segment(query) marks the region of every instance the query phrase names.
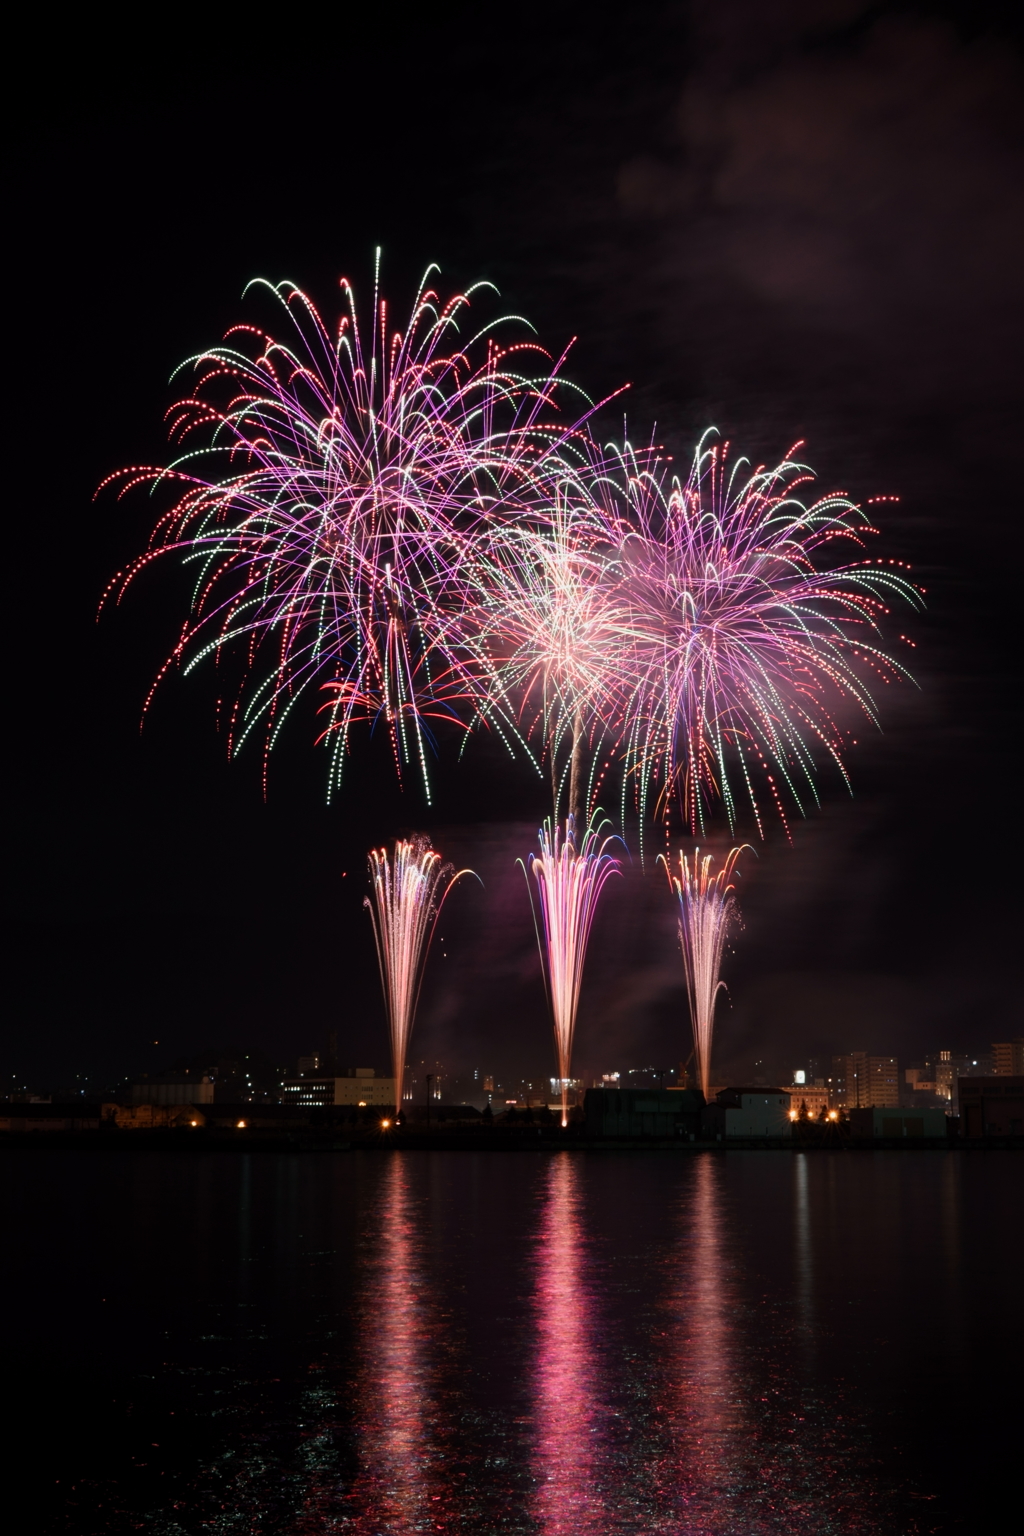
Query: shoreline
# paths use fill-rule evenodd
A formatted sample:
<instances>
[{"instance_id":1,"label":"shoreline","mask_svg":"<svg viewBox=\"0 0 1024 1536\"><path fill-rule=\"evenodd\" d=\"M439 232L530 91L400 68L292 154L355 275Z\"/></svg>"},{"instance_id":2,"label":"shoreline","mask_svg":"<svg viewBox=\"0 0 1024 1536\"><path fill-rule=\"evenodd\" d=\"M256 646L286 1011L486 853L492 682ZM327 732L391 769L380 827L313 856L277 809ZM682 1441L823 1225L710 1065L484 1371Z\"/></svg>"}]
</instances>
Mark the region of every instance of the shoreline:
<instances>
[{"instance_id":1,"label":"shoreline","mask_svg":"<svg viewBox=\"0 0 1024 1536\"><path fill-rule=\"evenodd\" d=\"M645 1137L593 1137L545 1133L539 1130L497 1130L419 1131L348 1136L257 1130L214 1131L158 1128L122 1131L33 1131L0 1133L0 1155L6 1150L122 1151L179 1155L247 1153L318 1154L358 1151L561 1152L604 1153L630 1151L686 1154L736 1151L853 1153L879 1151L922 1152L1024 1151L1024 1136L867 1138L733 1137L723 1140Z\"/></svg>"}]
</instances>

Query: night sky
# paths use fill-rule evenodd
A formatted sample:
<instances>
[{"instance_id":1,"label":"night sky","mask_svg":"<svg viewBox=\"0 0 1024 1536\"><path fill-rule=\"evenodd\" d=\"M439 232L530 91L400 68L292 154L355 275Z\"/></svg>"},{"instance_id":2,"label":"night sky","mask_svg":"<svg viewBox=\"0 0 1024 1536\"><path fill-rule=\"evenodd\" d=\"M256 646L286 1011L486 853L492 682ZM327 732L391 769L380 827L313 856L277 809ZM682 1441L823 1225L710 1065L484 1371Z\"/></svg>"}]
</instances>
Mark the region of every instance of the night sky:
<instances>
[{"instance_id":1,"label":"night sky","mask_svg":"<svg viewBox=\"0 0 1024 1536\"><path fill-rule=\"evenodd\" d=\"M20 93L8 217L12 487L7 506L8 654L13 1002L0 1061L6 1079L48 1087L157 1069L208 1044L239 1044L291 1062L337 1027L342 1057L384 1069L388 1057L369 924L360 907L369 844L417 828L486 883L453 896L425 990L413 1056L508 1074L549 1070L549 1031L519 856L532 849L546 787L480 739L458 764L444 743L430 812L414 782L401 795L371 750L330 808L311 715L295 719L262 799L259 750L227 764L206 680L171 680L140 737L141 702L182 617L187 583L169 564L96 625L101 590L149 535L147 499L92 501L99 479L122 464L161 461L171 368L251 311L241 294L250 277L292 278L334 314L341 272L368 298L374 245L382 245L386 288L400 313L427 261L438 261L445 290L488 276L555 354L578 335L567 373L597 396L626 383L630 434L657 436L682 457L712 423L754 460L777 459L800 438L824 488L900 496L885 513L879 552L912 561L929 609L912 627L918 687L882 688L883 735L864 732L850 757L855 796L823 770L821 809L786 838L774 827L742 880L745 926L726 965L732 1000L720 1014L718 1060L735 1075L763 1060L786 1071L810 1053L978 1048L1021 1028L1017 873L1019 470L1024 149L1020 44L1008 6L736 2L615 8L434 6L413 21L398 7L261 9L221 22L204 7L101 20L88 12L20 34L9 69ZM576 1060L589 1070L672 1064L688 1053L682 973L664 881L634 862L603 900L585 983Z\"/></svg>"}]
</instances>

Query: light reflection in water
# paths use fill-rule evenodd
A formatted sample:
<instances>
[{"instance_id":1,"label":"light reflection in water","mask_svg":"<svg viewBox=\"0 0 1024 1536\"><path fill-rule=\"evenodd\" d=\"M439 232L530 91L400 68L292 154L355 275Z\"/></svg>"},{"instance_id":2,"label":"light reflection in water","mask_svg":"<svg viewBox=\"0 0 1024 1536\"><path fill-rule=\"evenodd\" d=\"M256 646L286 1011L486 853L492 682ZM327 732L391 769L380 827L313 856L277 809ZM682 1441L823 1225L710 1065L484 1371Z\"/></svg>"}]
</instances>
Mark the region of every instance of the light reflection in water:
<instances>
[{"instance_id":1,"label":"light reflection in water","mask_svg":"<svg viewBox=\"0 0 1024 1536\"><path fill-rule=\"evenodd\" d=\"M797 1307L797 1336L800 1363L805 1380L810 1381L813 1376L814 1354L814 1267L808 1182L809 1174L809 1153L803 1151L793 1154L795 1251L795 1296Z\"/></svg>"},{"instance_id":2,"label":"light reflection in water","mask_svg":"<svg viewBox=\"0 0 1024 1536\"><path fill-rule=\"evenodd\" d=\"M397 1153L391 1156L384 1175L381 1205L373 1210L373 1231L363 1254L363 1299L359 1320L361 1360L356 1396L356 1446L360 1467L350 1495L355 1517L351 1529L369 1535L405 1536L407 1532L444 1529L445 1494L441 1472L430 1353L431 1309L424 1260L424 1203L415 1197L410 1186L410 1162Z\"/></svg>"},{"instance_id":3,"label":"light reflection in water","mask_svg":"<svg viewBox=\"0 0 1024 1536\"><path fill-rule=\"evenodd\" d=\"M607 1517L597 1484L603 1414L595 1390L598 1367L592 1297L586 1280L587 1252L580 1166L572 1153L551 1157L539 1237L535 1299L537 1331L534 1472L537 1482L535 1516L545 1536L577 1536L581 1533L606 1533L616 1526Z\"/></svg>"},{"instance_id":4,"label":"light reflection in water","mask_svg":"<svg viewBox=\"0 0 1024 1536\"><path fill-rule=\"evenodd\" d=\"M663 1469L663 1486L675 1489L675 1509L670 1520L660 1510L647 1529L677 1536L786 1536L801 1530L875 1536L888 1529L884 1494L857 1464L865 1455L848 1437L839 1383L831 1384L831 1401L823 1405L815 1388L817 1361L813 1227L809 1183L812 1174L806 1154L793 1154L792 1188L795 1241L790 1276L774 1268L775 1291L753 1279L763 1258L750 1244L750 1229L734 1228L727 1192L736 1189L740 1168L731 1171L721 1155L709 1153L696 1157L691 1189L682 1209L682 1248L669 1301L676 1318L669 1363L673 1465ZM782 1238L769 1228L759 1233L769 1244Z\"/></svg>"},{"instance_id":5,"label":"light reflection in water","mask_svg":"<svg viewBox=\"0 0 1024 1536\"><path fill-rule=\"evenodd\" d=\"M745 1413L733 1335L734 1283L726 1238L721 1159L712 1153L697 1156L690 1198L684 1211L683 1250L678 1268L674 1307L680 1324L674 1332L675 1344L674 1374L676 1386L676 1487L685 1506L695 1499L701 1506L716 1506L733 1495L741 1478Z\"/></svg>"}]
</instances>

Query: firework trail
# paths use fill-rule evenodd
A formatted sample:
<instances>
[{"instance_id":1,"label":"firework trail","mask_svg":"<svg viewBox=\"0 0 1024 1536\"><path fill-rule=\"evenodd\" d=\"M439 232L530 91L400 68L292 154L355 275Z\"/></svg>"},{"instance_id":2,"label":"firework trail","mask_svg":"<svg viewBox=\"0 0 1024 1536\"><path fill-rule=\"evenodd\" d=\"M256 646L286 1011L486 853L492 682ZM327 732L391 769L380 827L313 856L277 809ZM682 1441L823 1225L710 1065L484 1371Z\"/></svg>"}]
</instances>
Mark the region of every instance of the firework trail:
<instances>
[{"instance_id":1,"label":"firework trail","mask_svg":"<svg viewBox=\"0 0 1024 1536\"><path fill-rule=\"evenodd\" d=\"M719 873L712 875L713 855L701 856L698 848L691 857L679 851L679 876L673 875L667 860L662 858L679 903L678 931L685 971L698 1074L702 1093L707 1101L709 1090L714 1013L719 991L724 987L720 974L727 935L737 916L732 875L743 846L730 850Z\"/></svg>"},{"instance_id":2,"label":"firework trail","mask_svg":"<svg viewBox=\"0 0 1024 1536\"><path fill-rule=\"evenodd\" d=\"M563 1128L568 1122L567 1081L571 1074L571 1056L586 950L599 896L607 880L619 870L619 861L606 852L610 837L601 838L601 824L592 821L577 850L574 818L568 816L563 834L561 827L547 820L539 832L540 855L531 855L529 864L536 881L541 920L538 924L534 906L534 919L554 1030L556 1055L561 1088Z\"/></svg>"},{"instance_id":3,"label":"firework trail","mask_svg":"<svg viewBox=\"0 0 1024 1536\"><path fill-rule=\"evenodd\" d=\"M536 343L497 344L495 319L462 344L457 330L480 284L442 304L427 284L429 268L403 332L389 330L387 305L376 289L369 326L361 327L351 284L341 281L347 308L334 335L309 298L292 284L251 284L268 291L287 316L291 335L283 341L251 325L234 326L220 345L187 360L196 377L189 393L169 411L169 434L182 451L169 466L132 468L109 478L124 492L141 484L176 498L157 523L148 550L107 589L120 597L132 579L158 556L176 552L195 568L192 613L156 682L175 666L187 671L235 646L245 660L242 680L228 687L222 709L232 755L255 731L269 751L296 702L311 685L327 690L322 739L332 749L328 792L339 785L353 725L358 721L385 722L398 771L414 763L427 788L428 717L457 720L475 685L460 662L459 629L477 536L498 507L506 521L547 500L547 459L559 460L559 443L576 429L549 425L546 412L562 382ZM548 366L539 379L514 370L540 353Z\"/></svg>"},{"instance_id":4,"label":"firework trail","mask_svg":"<svg viewBox=\"0 0 1024 1536\"><path fill-rule=\"evenodd\" d=\"M472 870L455 871L452 865L443 863L425 836L414 836L408 840L397 840L392 854L385 849L373 849L368 857L372 896L363 899L372 922L389 1021L395 1086L395 1114L401 1111L406 1058L427 955L441 907L456 881Z\"/></svg>"}]
</instances>

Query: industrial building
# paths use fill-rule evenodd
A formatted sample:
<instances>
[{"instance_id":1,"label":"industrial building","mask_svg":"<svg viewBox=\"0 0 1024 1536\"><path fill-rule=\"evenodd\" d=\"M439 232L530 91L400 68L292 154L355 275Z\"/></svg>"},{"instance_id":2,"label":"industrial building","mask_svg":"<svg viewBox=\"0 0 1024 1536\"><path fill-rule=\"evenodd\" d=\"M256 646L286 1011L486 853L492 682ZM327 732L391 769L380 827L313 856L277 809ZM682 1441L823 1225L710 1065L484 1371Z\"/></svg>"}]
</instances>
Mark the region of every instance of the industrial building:
<instances>
[{"instance_id":1,"label":"industrial building","mask_svg":"<svg viewBox=\"0 0 1024 1536\"><path fill-rule=\"evenodd\" d=\"M943 1108L922 1108L909 1111L898 1111L885 1107L866 1107L849 1110L850 1133L854 1139L946 1138L948 1119Z\"/></svg>"},{"instance_id":2,"label":"industrial building","mask_svg":"<svg viewBox=\"0 0 1024 1536\"><path fill-rule=\"evenodd\" d=\"M706 1106L702 1114L704 1133L721 1139L738 1138L792 1137L792 1130L790 1094L784 1090L756 1087L729 1087L717 1093L715 1103Z\"/></svg>"},{"instance_id":3,"label":"industrial building","mask_svg":"<svg viewBox=\"0 0 1024 1536\"><path fill-rule=\"evenodd\" d=\"M284 1079L282 1091L283 1102L304 1107L325 1106L395 1107L395 1080L391 1077L378 1077L373 1068L351 1068L339 1075L316 1074Z\"/></svg>"},{"instance_id":4,"label":"industrial building","mask_svg":"<svg viewBox=\"0 0 1024 1536\"><path fill-rule=\"evenodd\" d=\"M1003 1074L990 1077L963 1077L959 1079L960 1131L962 1137L972 1139L994 1136L1024 1136L1024 1076Z\"/></svg>"},{"instance_id":5,"label":"industrial building","mask_svg":"<svg viewBox=\"0 0 1024 1536\"><path fill-rule=\"evenodd\" d=\"M646 1136L664 1138L699 1134L703 1095L697 1090L618 1089L593 1088L586 1091L584 1101L587 1131L593 1137L635 1137Z\"/></svg>"},{"instance_id":6,"label":"industrial building","mask_svg":"<svg viewBox=\"0 0 1024 1536\"><path fill-rule=\"evenodd\" d=\"M215 1095L215 1083L210 1075L197 1076L186 1073L181 1075L168 1074L135 1082L131 1085L130 1098L133 1105L151 1104L165 1106L213 1104Z\"/></svg>"}]
</instances>

